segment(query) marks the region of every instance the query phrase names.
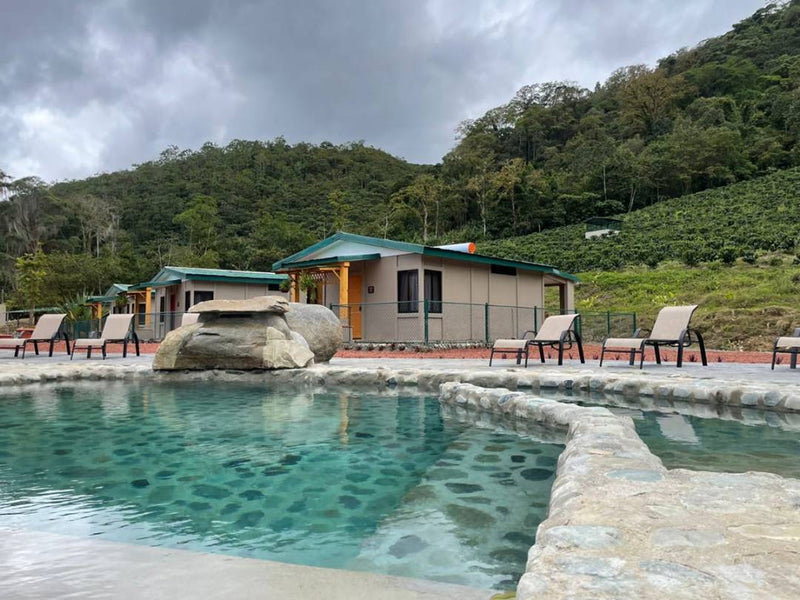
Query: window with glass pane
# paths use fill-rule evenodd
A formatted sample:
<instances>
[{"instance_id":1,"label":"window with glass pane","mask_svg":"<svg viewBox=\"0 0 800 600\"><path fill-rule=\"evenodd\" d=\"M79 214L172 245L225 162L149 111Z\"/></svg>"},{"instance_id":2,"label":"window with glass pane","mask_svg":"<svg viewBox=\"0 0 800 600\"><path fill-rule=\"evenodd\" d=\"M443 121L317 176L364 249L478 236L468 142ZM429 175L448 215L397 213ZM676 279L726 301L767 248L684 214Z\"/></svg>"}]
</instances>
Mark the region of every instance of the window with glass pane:
<instances>
[{"instance_id":1,"label":"window with glass pane","mask_svg":"<svg viewBox=\"0 0 800 600\"><path fill-rule=\"evenodd\" d=\"M414 313L418 312L418 270L406 270L404 271L398 271L398 313Z\"/></svg>"},{"instance_id":2,"label":"window with glass pane","mask_svg":"<svg viewBox=\"0 0 800 600\"><path fill-rule=\"evenodd\" d=\"M424 288L425 298L429 303L429 313L442 313L442 271L424 270Z\"/></svg>"}]
</instances>

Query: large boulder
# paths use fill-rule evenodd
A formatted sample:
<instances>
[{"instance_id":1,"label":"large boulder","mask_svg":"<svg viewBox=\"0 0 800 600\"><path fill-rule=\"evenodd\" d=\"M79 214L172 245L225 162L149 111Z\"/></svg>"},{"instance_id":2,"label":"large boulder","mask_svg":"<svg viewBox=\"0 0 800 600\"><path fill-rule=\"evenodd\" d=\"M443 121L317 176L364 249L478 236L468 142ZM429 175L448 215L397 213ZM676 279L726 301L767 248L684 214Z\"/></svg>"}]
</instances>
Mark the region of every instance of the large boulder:
<instances>
[{"instance_id":1,"label":"large boulder","mask_svg":"<svg viewBox=\"0 0 800 600\"><path fill-rule=\"evenodd\" d=\"M289 303L285 298L272 296L239 301L229 300L214 300L197 304L189 311L200 314L197 323L178 328L167 335L160 345L153 366L155 370L212 369L269 369L302 368L312 364L316 356L321 360L328 360L341 342L341 327L332 312L323 307L308 307ZM290 315L295 312L299 313L293 319ZM290 317L294 327L289 324Z\"/></svg>"},{"instance_id":2,"label":"large boulder","mask_svg":"<svg viewBox=\"0 0 800 600\"><path fill-rule=\"evenodd\" d=\"M332 311L321 305L310 304L290 303L290 308L285 315L287 324L292 331L301 334L307 342L310 349L314 354L316 362L328 362L334 355L342 344L342 329L340 321Z\"/></svg>"}]
</instances>

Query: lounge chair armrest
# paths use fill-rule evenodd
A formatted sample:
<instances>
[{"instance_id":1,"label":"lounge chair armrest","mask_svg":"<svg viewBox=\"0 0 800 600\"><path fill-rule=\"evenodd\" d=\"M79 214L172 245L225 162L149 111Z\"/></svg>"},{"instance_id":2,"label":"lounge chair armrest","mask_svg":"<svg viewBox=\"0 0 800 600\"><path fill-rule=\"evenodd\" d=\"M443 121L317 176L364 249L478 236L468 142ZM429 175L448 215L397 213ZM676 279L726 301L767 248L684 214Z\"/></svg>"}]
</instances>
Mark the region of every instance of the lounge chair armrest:
<instances>
[{"instance_id":1,"label":"lounge chair armrest","mask_svg":"<svg viewBox=\"0 0 800 600\"><path fill-rule=\"evenodd\" d=\"M647 337L647 335L643 335L651 333L651 330L647 328L637 328L634 332L633 337L637 338L642 336Z\"/></svg>"},{"instance_id":2,"label":"lounge chair armrest","mask_svg":"<svg viewBox=\"0 0 800 600\"><path fill-rule=\"evenodd\" d=\"M525 330L527 331L523 332L520 339L527 339L526 335L531 334L532 336L532 338L531 339L535 337L536 335L536 331L530 330Z\"/></svg>"}]
</instances>

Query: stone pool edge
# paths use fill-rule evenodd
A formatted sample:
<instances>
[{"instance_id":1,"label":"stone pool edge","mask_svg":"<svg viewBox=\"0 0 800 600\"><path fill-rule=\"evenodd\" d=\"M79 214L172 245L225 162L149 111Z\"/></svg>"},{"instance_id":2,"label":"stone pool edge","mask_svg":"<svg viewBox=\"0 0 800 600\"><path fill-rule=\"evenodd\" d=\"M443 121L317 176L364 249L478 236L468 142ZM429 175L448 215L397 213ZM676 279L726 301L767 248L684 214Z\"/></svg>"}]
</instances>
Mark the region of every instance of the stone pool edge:
<instances>
[{"instance_id":1,"label":"stone pool edge","mask_svg":"<svg viewBox=\"0 0 800 600\"><path fill-rule=\"evenodd\" d=\"M794 598L800 593L800 578L785 578L800 547L800 481L763 473L730 474L666 469L637 434L633 421L601 407L580 407L509 390L452 382L440 385L440 403L465 413L491 414L519 424L526 423L565 433L566 446L559 458L546 520L538 526L535 545L530 549L525 573L518 584L517 600L540 598L701 598ZM753 516L742 505L753 501Z\"/></svg>"},{"instance_id":2,"label":"stone pool edge","mask_svg":"<svg viewBox=\"0 0 800 600\"><path fill-rule=\"evenodd\" d=\"M19 363L12 372L0 373L0 388L35 383L59 381L142 378L161 380L240 380L300 384L313 386L336 385L379 388L415 387L421 390L437 392L440 384L447 382L469 383L485 387L502 387L510 390L553 391L587 394L611 394L629 397L642 396L665 401L675 401L736 408L747 408L786 413L800 413L800 384L785 384L718 381L710 378L673 375L661 376L579 370L564 368L551 368L534 371L510 368L495 370L416 368L381 368L345 367L322 364L303 369L270 371L237 371L233 370L156 372L147 364L107 364L67 363L47 364Z\"/></svg>"}]
</instances>

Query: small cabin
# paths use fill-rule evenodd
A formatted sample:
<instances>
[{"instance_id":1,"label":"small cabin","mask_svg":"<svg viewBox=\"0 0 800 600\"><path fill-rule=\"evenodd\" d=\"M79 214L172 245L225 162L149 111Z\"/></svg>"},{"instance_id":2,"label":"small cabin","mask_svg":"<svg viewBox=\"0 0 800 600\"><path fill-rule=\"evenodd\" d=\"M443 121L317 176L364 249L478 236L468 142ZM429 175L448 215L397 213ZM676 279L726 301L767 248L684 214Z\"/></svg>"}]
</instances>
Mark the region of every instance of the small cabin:
<instances>
[{"instance_id":1,"label":"small cabin","mask_svg":"<svg viewBox=\"0 0 800 600\"><path fill-rule=\"evenodd\" d=\"M479 339L518 336L522 330L533 328L534 321L523 327L516 315L522 312L533 315L535 309L544 310L546 288L557 288L560 312L574 311L574 286L577 278L552 266L476 254L474 244L468 243L436 247L340 232L274 264L273 270L291 277L292 301L325 304L338 314L346 330L346 339L369 341ZM485 316L489 310L498 315L502 309L515 317L494 318L489 325Z\"/></svg>"},{"instance_id":2,"label":"small cabin","mask_svg":"<svg viewBox=\"0 0 800 600\"><path fill-rule=\"evenodd\" d=\"M622 220L609 217L592 217L585 221L586 226L585 239L591 239L611 235L616 235L621 229L623 221Z\"/></svg>"},{"instance_id":3,"label":"small cabin","mask_svg":"<svg viewBox=\"0 0 800 600\"><path fill-rule=\"evenodd\" d=\"M127 290L129 312L137 314L137 329L142 339L161 339L170 331L179 325L181 315L195 304L205 301L219 299L241 300L266 295L289 296L281 288L282 281L288 279L287 275L266 272L166 266L149 281L130 286Z\"/></svg>"}]
</instances>

